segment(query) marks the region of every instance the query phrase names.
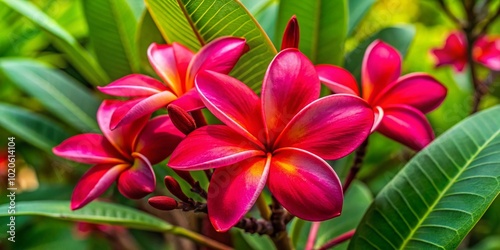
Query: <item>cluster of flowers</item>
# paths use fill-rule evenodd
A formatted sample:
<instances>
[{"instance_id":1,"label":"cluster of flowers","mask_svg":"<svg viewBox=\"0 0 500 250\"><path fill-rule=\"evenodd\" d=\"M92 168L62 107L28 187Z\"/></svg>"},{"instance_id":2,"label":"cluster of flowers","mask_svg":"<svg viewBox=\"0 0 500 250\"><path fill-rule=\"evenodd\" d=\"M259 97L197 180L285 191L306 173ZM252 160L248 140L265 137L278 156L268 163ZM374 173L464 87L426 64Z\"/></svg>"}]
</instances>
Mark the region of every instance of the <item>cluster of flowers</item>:
<instances>
[{"instance_id":1,"label":"cluster of flowers","mask_svg":"<svg viewBox=\"0 0 500 250\"><path fill-rule=\"evenodd\" d=\"M424 114L438 107L446 95L446 88L432 77L422 72L401 76L401 56L393 47L381 41L375 41L368 48L363 61L361 91L352 75L343 68L330 65L313 65L309 59L298 50L299 29L296 19L292 18L285 32L281 50L270 63L264 77L260 97L242 82L228 75L239 59L248 49L244 39L231 37L219 38L207 44L196 54L178 43L167 45L151 44L148 53L150 64L164 83L148 76L136 74L127 76L99 89L103 94L131 98L127 101L105 100L96 114L102 134L88 133L70 137L52 150L56 155L79 162L95 165L81 178L72 195L71 209L79 209L98 197L117 180L119 192L131 199L142 198L155 190L155 177L152 166L171 155L167 165L178 171L188 171L214 169L208 189L207 202L209 218L216 230L225 231L235 225L251 208L266 185L277 201L293 215L306 220L319 221L332 218L340 214L343 202L343 191L338 177L325 160L339 159L354 151L372 132L377 131L416 150L423 149L434 137L432 129ZM170 105L195 115L198 109L205 108L226 125L206 125L198 120L196 129L185 129L190 126L179 121L187 120L177 113L149 118L153 112ZM330 88L335 94L320 98L321 82Z\"/></svg>"}]
</instances>

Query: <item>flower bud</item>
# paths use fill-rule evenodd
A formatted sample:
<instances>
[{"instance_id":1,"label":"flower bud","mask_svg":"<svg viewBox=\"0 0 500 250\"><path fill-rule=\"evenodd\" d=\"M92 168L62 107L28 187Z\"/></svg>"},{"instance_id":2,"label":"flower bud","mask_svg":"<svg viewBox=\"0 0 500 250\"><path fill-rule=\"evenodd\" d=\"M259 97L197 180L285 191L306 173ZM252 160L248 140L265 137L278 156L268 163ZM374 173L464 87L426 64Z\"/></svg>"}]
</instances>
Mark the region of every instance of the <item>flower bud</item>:
<instances>
[{"instance_id":1,"label":"flower bud","mask_svg":"<svg viewBox=\"0 0 500 250\"><path fill-rule=\"evenodd\" d=\"M173 169L173 171L189 184L191 186L197 185L196 184L196 182L191 175L189 171L185 171L177 170Z\"/></svg>"},{"instance_id":2,"label":"flower bud","mask_svg":"<svg viewBox=\"0 0 500 250\"><path fill-rule=\"evenodd\" d=\"M299 46L300 35L298 22L296 16L294 15L289 21L285 29L282 40L281 49L282 50L286 49L287 48L298 48Z\"/></svg>"},{"instance_id":3,"label":"flower bud","mask_svg":"<svg viewBox=\"0 0 500 250\"><path fill-rule=\"evenodd\" d=\"M178 202L174 199L170 197L164 196L154 196L156 197L151 197L148 201L149 204L153 207L160 210L164 210L168 211L170 210L177 209L178 207Z\"/></svg>"},{"instance_id":4,"label":"flower bud","mask_svg":"<svg viewBox=\"0 0 500 250\"><path fill-rule=\"evenodd\" d=\"M165 184L165 185L167 188L171 193L182 201L186 202L190 202L189 198L185 195L180 186L178 182L171 176L166 176L164 180Z\"/></svg>"},{"instance_id":5,"label":"flower bud","mask_svg":"<svg viewBox=\"0 0 500 250\"><path fill-rule=\"evenodd\" d=\"M171 104L167 106L168 113L171 120L174 125L178 130L187 135L196 129L196 125L195 121L191 115L189 114L184 110L178 106L173 104Z\"/></svg>"}]
</instances>

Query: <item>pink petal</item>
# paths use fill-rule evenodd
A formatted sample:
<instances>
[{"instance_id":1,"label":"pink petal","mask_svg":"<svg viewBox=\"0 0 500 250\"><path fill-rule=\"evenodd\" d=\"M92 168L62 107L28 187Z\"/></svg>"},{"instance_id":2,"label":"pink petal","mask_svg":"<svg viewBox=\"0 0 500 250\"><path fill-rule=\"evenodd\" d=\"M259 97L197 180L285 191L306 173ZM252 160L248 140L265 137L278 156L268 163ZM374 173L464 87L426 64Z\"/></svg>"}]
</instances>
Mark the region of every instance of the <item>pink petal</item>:
<instances>
[{"instance_id":1,"label":"pink petal","mask_svg":"<svg viewBox=\"0 0 500 250\"><path fill-rule=\"evenodd\" d=\"M102 102L102 103L97 112L97 120L100 128L106 138L122 155L124 159L131 159L130 155L133 151L135 143L136 138L139 133L146 124L149 117L145 116L139 118L127 124L113 130L110 129L110 125L112 117L117 109L126 104L133 101L106 100Z\"/></svg>"},{"instance_id":2,"label":"pink petal","mask_svg":"<svg viewBox=\"0 0 500 250\"><path fill-rule=\"evenodd\" d=\"M162 83L155 79L145 75L137 74L131 74L115 81L104 87L97 86L98 90L106 94L115 96L128 97L141 97L153 95L160 92L168 90Z\"/></svg>"},{"instance_id":3,"label":"pink petal","mask_svg":"<svg viewBox=\"0 0 500 250\"><path fill-rule=\"evenodd\" d=\"M465 39L464 35L458 32L452 32L447 38L444 47L439 49L434 49L430 51L435 55L437 60L436 67L439 67L445 65L453 65L456 71L461 72L464 68L467 62L467 57L466 50Z\"/></svg>"},{"instance_id":4,"label":"pink petal","mask_svg":"<svg viewBox=\"0 0 500 250\"><path fill-rule=\"evenodd\" d=\"M303 150L291 148L283 148L276 151L272 157L269 175L268 186L271 192L282 205L292 214L302 219L312 221L320 221L329 219L340 215L343 203L343 194L341 184L338 177L331 167L324 161L315 155Z\"/></svg>"},{"instance_id":5,"label":"pink petal","mask_svg":"<svg viewBox=\"0 0 500 250\"><path fill-rule=\"evenodd\" d=\"M313 64L299 50L290 48L278 53L271 63L264 77L261 97L263 114L269 133L268 144L272 143L290 120L303 108L310 103L318 98L320 93L320 86L319 79Z\"/></svg>"},{"instance_id":6,"label":"pink petal","mask_svg":"<svg viewBox=\"0 0 500 250\"><path fill-rule=\"evenodd\" d=\"M170 103L174 104L182 108L183 110L188 111L192 111L201 109L205 107L205 106L200 97L198 93L197 89L193 88L192 89L182 95L175 100Z\"/></svg>"},{"instance_id":7,"label":"pink petal","mask_svg":"<svg viewBox=\"0 0 500 250\"><path fill-rule=\"evenodd\" d=\"M53 153L58 156L78 162L89 164L101 164L105 163L112 164L117 164L123 162L121 155L107 140L103 135L88 133L74 136L67 139L57 146L53 148Z\"/></svg>"},{"instance_id":8,"label":"pink petal","mask_svg":"<svg viewBox=\"0 0 500 250\"><path fill-rule=\"evenodd\" d=\"M316 69L319 76L320 81L336 94L343 93L348 94L352 94L358 96L360 95L357 83L353 75L348 71L340 67L332 65L328 65L324 64L325 65L316 65Z\"/></svg>"},{"instance_id":9,"label":"pink petal","mask_svg":"<svg viewBox=\"0 0 500 250\"><path fill-rule=\"evenodd\" d=\"M186 77L186 73L188 66L194 55L191 51L182 45L174 42L172 45L152 43L148 50L148 58L153 68L160 77L175 94L179 96L186 91L184 88L184 84Z\"/></svg>"},{"instance_id":10,"label":"pink petal","mask_svg":"<svg viewBox=\"0 0 500 250\"><path fill-rule=\"evenodd\" d=\"M196 74L205 70L208 70L224 74L228 74L236 64L241 56L248 51L248 47L244 38L230 37L220 37L203 46L199 52L195 55L188 68L188 73L185 88L188 90L194 87L194 81Z\"/></svg>"},{"instance_id":11,"label":"pink petal","mask_svg":"<svg viewBox=\"0 0 500 250\"><path fill-rule=\"evenodd\" d=\"M236 79L229 76L214 72L209 71L205 71L199 73L196 79L196 86L201 98L209 110L218 118L227 125L242 135L248 138L258 144L260 144L259 138L264 141L266 137L264 126L262 119L259 98L250 88Z\"/></svg>"},{"instance_id":12,"label":"pink petal","mask_svg":"<svg viewBox=\"0 0 500 250\"><path fill-rule=\"evenodd\" d=\"M418 110L410 106L404 105L394 105L389 107L384 107L384 116L382 121L377 129L377 131L392 139L401 143L415 150L421 150L434 139L434 134L430 125L425 116Z\"/></svg>"},{"instance_id":13,"label":"pink petal","mask_svg":"<svg viewBox=\"0 0 500 250\"><path fill-rule=\"evenodd\" d=\"M109 127L113 130L118 127L132 122L135 120L145 116L148 117L155 111L163 107L164 107L177 98L172 92L168 91L164 91L145 98L141 98L130 101L125 105L120 106L114 113Z\"/></svg>"},{"instance_id":14,"label":"pink petal","mask_svg":"<svg viewBox=\"0 0 500 250\"><path fill-rule=\"evenodd\" d=\"M134 159L134 165L129 168L121 173L118 179L118 188L121 194L128 198L133 199L140 199L153 192L155 188L156 184L156 179L151 164L146 157L138 153L133 153Z\"/></svg>"},{"instance_id":15,"label":"pink petal","mask_svg":"<svg viewBox=\"0 0 500 250\"><path fill-rule=\"evenodd\" d=\"M306 150L322 158L332 160L340 158L350 153L354 150L368 137L374 121L374 117L372 109L365 101L358 97L346 94L338 94L325 97L318 100L307 106L297 114L283 131L276 141L276 146L273 148L290 147L294 147Z\"/></svg>"},{"instance_id":16,"label":"pink petal","mask_svg":"<svg viewBox=\"0 0 500 250\"><path fill-rule=\"evenodd\" d=\"M145 156L153 165L163 160L169 156L180 142L185 136L173 125L168 115L162 115L154 118L149 121L142 131L137 140L137 144L135 148L135 151Z\"/></svg>"},{"instance_id":17,"label":"pink petal","mask_svg":"<svg viewBox=\"0 0 500 250\"><path fill-rule=\"evenodd\" d=\"M238 222L252 207L265 186L268 177L270 158L262 157L253 157L236 164L226 167L216 169L211 179L208 191L208 211L210 220L215 229L220 232L224 232L228 230Z\"/></svg>"},{"instance_id":18,"label":"pink petal","mask_svg":"<svg viewBox=\"0 0 500 250\"><path fill-rule=\"evenodd\" d=\"M373 100L374 105L378 105L384 107L396 104L402 104L411 106L421 111L423 114L431 111L438 107L444 100L446 96L447 90L442 84L430 75L423 73L412 73L414 74L409 74L402 77L386 88L379 94L377 99Z\"/></svg>"},{"instance_id":19,"label":"pink petal","mask_svg":"<svg viewBox=\"0 0 500 250\"><path fill-rule=\"evenodd\" d=\"M82 177L77 184L73 192L71 199L71 209L74 210L78 209L84 206L105 192L118 177L120 173L130 166L127 164L112 165L106 164L99 164L89 169Z\"/></svg>"},{"instance_id":20,"label":"pink petal","mask_svg":"<svg viewBox=\"0 0 500 250\"><path fill-rule=\"evenodd\" d=\"M199 128L188 135L173 152L168 164L171 168L183 170L200 170L214 168L231 165L254 156L264 155L265 153L256 145L244 137L234 131L229 127L222 125L210 125Z\"/></svg>"},{"instance_id":21,"label":"pink petal","mask_svg":"<svg viewBox=\"0 0 500 250\"><path fill-rule=\"evenodd\" d=\"M401 56L398 51L389 45L379 40L376 40L368 47L363 60L362 71L362 97L369 102L388 85L396 80L401 74Z\"/></svg>"},{"instance_id":22,"label":"pink petal","mask_svg":"<svg viewBox=\"0 0 500 250\"><path fill-rule=\"evenodd\" d=\"M373 110L374 110L374 123L371 129L370 133L372 133L377 129L381 122L384 116L384 111L380 106L376 106Z\"/></svg>"},{"instance_id":23,"label":"pink petal","mask_svg":"<svg viewBox=\"0 0 500 250\"><path fill-rule=\"evenodd\" d=\"M297 19L295 15L293 15L287 24L283 35L281 47L281 51L287 48L297 48L299 47L300 35L299 25Z\"/></svg>"},{"instance_id":24,"label":"pink petal","mask_svg":"<svg viewBox=\"0 0 500 250\"><path fill-rule=\"evenodd\" d=\"M496 71L500 71L500 38L488 38L483 36L477 40L473 49L473 55L475 60L480 63L491 69Z\"/></svg>"}]
</instances>

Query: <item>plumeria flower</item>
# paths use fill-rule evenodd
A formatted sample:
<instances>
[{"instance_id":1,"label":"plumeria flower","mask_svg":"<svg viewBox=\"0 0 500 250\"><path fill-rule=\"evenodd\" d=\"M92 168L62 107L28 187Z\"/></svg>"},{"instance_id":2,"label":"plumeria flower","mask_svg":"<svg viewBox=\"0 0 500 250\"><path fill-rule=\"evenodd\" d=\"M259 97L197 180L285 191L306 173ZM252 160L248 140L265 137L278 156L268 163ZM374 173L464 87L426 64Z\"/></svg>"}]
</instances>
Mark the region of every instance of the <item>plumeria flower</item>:
<instances>
[{"instance_id":1,"label":"plumeria flower","mask_svg":"<svg viewBox=\"0 0 500 250\"><path fill-rule=\"evenodd\" d=\"M362 65L362 91L360 92L355 78L345 69L331 65L317 65L316 69L322 82L335 93L342 93L360 96L372 107L375 114L375 121L372 131L376 131L415 150L420 150L433 140L434 134L429 122L424 115L438 107L444 100L447 91L444 86L430 75L423 73L412 73L401 77L401 56L397 50L382 41L376 40L367 48Z\"/></svg>"},{"instance_id":2,"label":"plumeria flower","mask_svg":"<svg viewBox=\"0 0 500 250\"><path fill-rule=\"evenodd\" d=\"M210 70L225 74L229 73L233 68L242 54L249 50L244 38L224 37L215 40L202 47L199 52L195 54L181 44L175 42L171 45L165 44L161 45L154 43L148 48L148 58L153 68L161 79L163 83L149 76L138 74L129 75L119 79L104 87L97 87L101 92L115 96L133 98L115 111L111 119L110 128L114 129L123 124L127 124L138 118L151 113L171 103L175 104L187 111L203 108L203 104L200 100L194 88L194 78L199 71Z\"/></svg>"},{"instance_id":3,"label":"plumeria flower","mask_svg":"<svg viewBox=\"0 0 500 250\"><path fill-rule=\"evenodd\" d=\"M458 32L452 32L447 38L443 47L441 48L430 50L437 59L436 67L440 67L446 65L452 65L456 72L462 72L467 62L467 42L464 35ZM486 67L496 71L500 71L500 38L481 36L475 43L473 47L473 60L485 66Z\"/></svg>"},{"instance_id":4,"label":"plumeria flower","mask_svg":"<svg viewBox=\"0 0 500 250\"><path fill-rule=\"evenodd\" d=\"M209 125L198 129L189 134L179 145L173 153L168 165L176 170L201 170L215 168L208 190L208 212L210 220L217 231L226 231L234 225L249 211L266 185L279 202L291 213L302 219L316 221L329 219L340 214L343 202L342 188L337 175L323 159L332 160L346 156L359 146L367 137L373 122L373 113L368 105L360 98L350 95L337 95L318 99L320 94L320 82L314 66L305 56L296 49L285 49L278 54L271 63L263 81L261 99L243 83L229 76L210 71L200 72L196 79L196 87L204 104L212 113L226 125Z\"/></svg>"},{"instance_id":5,"label":"plumeria flower","mask_svg":"<svg viewBox=\"0 0 500 250\"><path fill-rule=\"evenodd\" d=\"M52 149L55 155L78 162L95 165L86 172L76 186L71 198L71 209L79 209L99 196L117 180L119 190L126 198L139 199L152 192L155 187L155 177L152 166L169 156L173 150L185 136L175 128L167 114L149 120L147 115L135 120L112 131L109 127L112 115L115 110L123 105L123 101L106 100L100 106L97 113L97 121L103 134L91 133L76 135L64 141Z\"/></svg>"}]
</instances>

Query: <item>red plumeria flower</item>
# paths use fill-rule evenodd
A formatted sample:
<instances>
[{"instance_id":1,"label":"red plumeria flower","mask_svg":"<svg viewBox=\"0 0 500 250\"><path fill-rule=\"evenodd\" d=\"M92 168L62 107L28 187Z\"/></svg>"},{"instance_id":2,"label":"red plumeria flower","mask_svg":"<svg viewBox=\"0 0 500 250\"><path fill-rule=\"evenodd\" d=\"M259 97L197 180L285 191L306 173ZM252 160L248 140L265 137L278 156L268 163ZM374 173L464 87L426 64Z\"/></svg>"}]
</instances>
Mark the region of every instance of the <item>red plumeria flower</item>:
<instances>
[{"instance_id":1,"label":"red plumeria flower","mask_svg":"<svg viewBox=\"0 0 500 250\"><path fill-rule=\"evenodd\" d=\"M361 96L372 107L375 114L375 123L372 129L415 150L420 150L433 140L434 136L432 128L424 115L438 107L444 100L447 91L445 87L430 75L422 73L413 73L401 77L401 57L397 50L382 41L376 40L368 47L364 57L362 68L362 93L358 90L358 86L354 77L345 69L330 65L320 65L316 66L321 81L335 93L343 93Z\"/></svg>"},{"instance_id":2,"label":"red plumeria flower","mask_svg":"<svg viewBox=\"0 0 500 250\"><path fill-rule=\"evenodd\" d=\"M159 45L153 42L148 50L148 58L153 68L165 84L149 76L138 74L129 75L115 81L104 87L97 87L102 92L114 96L134 98L118 108L111 118L110 128L114 129L120 125L129 123L138 118L151 113L172 103L188 111L204 108L194 87L194 78L199 71L210 70L224 74L228 74L233 68L242 54L246 52L248 48L244 38L224 37L215 40L207 44L196 54L180 44L175 42L171 45Z\"/></svg>"},{"instance_id":3,"label":"red plumeria flower","mask_svg":"<svg viewBox=\"0 0 500 250\"><path fill-rule=\"evenodd\" d=\"M330 219L340 214L343 202L342 188L339 179L332 169L323 159L331 160L340 158L350 153L362 143L369 134L373 121L373 113L368 105L358 97L347 95L329 96L318 100L320 93L320 82L314 66L305 56L296 49L285 49L278 54L271 63L264 78L261 99L243 83L229 76L209 71L199 73L196 79L196 87L206 107L226 125L211 125L200 128L191 133L181 142L172 155L168 166L180 170L198 170L216 168L209 185L208 194L208 214L213 225L217 231L226 231L241 219L253 205L266 184L279 202L289 211L300 218L313 221Z\"/></svg>"},{"instance_id":4,"label":"red plumeria flower","mask_svg":"<svg viewBox=\"0 0 500 250\"><path fill-rule=\"evenodd\" d=\"M71 209L79 209L102 194L117 179L119 190L126 198L139 199L152 192L155 187L155 175L151 166L168 157L184 136L181 132L176 129L167 115L158 116L148 121L148 116L144 116L128 124L111 131L109 126L113 112L118 108L123 105L123 101L116 101L106 100L100 106L97 113L97 120L103 135L94 133L87 133L74 136L64 141L53 149L54 154L74 161L89 164L96 164L85 173L75 188L71 200Z\"/></svg>"},{"instance_id":5,"label":"red plumeria flower","mask_svg":"<svg viewBox=\"0 0 500 250\"><path fill-rule=\"evenodd\" d=\"M440 67L446 65L452 65L456 72L462 72L467 62L467 55L466 48L467 44L464 34L457 32L453 32L448 36L444 45L442 48L431 50L437 60L436 67ZM473 47L473 60L484 65L486 67L496 71L500 71L500 38L482 36L476 41Z\"/></svg>"}]
</instances>

